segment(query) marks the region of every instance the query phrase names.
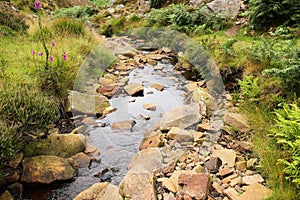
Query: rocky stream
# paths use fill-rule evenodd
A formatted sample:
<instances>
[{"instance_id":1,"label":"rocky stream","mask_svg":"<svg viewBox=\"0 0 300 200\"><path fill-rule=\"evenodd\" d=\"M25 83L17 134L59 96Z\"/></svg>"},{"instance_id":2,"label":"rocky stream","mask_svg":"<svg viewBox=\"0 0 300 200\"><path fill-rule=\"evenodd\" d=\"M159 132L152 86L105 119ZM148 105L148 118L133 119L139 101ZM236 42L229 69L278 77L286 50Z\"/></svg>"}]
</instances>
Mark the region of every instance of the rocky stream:
<instances>
[{"instance_id":1,"label":"rocky stream","mask_svg":"<svg viewBox=\"0 0 300 200\"><path fill-rule=\"evenodd\" d=\"M76 127L71 133L61 134L54 128L46 139L38 140L27 145L25 149L11 165L12 172L7 181L9 185L0 199L10 198L9 192L16 199L36 199L117 200L121 199L146 200L190 200L194 199L235 200L260 200L270 196L273 192L266 187L264 178L256 171L261 161L255 157L250 139L251 130L246 117L235 112L238 111L231 102L232 97L221 88L215 88L218 78L209 77L196 64L206 65L210 61L205 59L197 63L184 59L184 52L161 46L157 48L147 46L142 40L132 40L127 37L110 39L109 44L123 45L123 48L115 48L119 51L113 55L118 59L110 69L105 67L103 76L83 84L85 90L70 92L70 107L74 115L72 120Z\"/></svg>"}]
</instances>

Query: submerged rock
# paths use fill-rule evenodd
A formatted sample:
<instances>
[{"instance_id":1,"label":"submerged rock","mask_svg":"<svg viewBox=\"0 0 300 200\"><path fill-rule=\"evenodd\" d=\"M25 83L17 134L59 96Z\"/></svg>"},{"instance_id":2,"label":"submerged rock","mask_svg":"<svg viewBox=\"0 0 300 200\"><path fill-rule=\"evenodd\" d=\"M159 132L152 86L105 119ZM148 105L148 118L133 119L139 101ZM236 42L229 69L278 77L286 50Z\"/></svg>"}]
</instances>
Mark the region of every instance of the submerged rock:
<instances>
[{"instance_id":1,"label":"submerged rock","mask_svg":"<svg viewBox=\"0 0 300 200\"><path fill-rule=\"evenodd\" d=\"M118 192L118 187L107 182L102 182L104 183L95 183L94 185L82 192L73 199L75 200L119 200L120 198L120 196Z\"/></svg>"},{"instance_id":2,"label":"submerged rock","mask_svg":"<svg viewBox=\"0 0 300 200\"><path fill-rule=\"evenodd\" d=\"M111 125L111 129L114 130L127 131L131 131L133 127L136 123L134 120L128 120L126 121L116 122Z\"/></svg>"},{"instance_id":3,"label":"submerged rock","mask_svg":"<svg viewBox=\"0 0 300 200\"><path fill-rule=\"evenodd\" d=\"M67 180L71 179L75 176L76 172L76 170L70 163L67 159L54 156L35 156L37 157L25 158L23 161L23 171L21 179L22 182L31 183L38 183L49 184L55 181L62 180Z\"/></svg>"},{"instance_id":4,"label":"submerged rock","mask_svg":"<svg viewBox=\"0 0 300 200\"><path fill-rule=\"evenodd\" d=\"M39 140L35 140L25 146L24 151L24 155L25 157L29 157L43 155L49 155L63 157L65 158L70 157L78 153L83 151L86 147L86 139L84 135L80 134L54 134L47 137L49 138Z\"/></svg>"}]
</instances>

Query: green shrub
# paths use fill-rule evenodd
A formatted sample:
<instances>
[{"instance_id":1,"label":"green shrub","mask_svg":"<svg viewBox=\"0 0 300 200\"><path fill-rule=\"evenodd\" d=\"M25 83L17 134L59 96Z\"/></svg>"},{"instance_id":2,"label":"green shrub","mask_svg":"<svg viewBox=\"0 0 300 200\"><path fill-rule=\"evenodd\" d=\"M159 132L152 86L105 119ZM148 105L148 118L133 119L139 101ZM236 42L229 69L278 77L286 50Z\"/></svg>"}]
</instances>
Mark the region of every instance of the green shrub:
<instances>
[{"instance_id":1,"label":"green shrub","mask_svg":"<svg viewBox=\"0 0 300 200\"><path fill-rule=\"evenodd\" d=\"M243 79L245 80L238 80L239 85L241 90L244 97L252 99L259 97L260 93L260 89L258 83L259 79L257 77L255 78L251 76L247 76Z\"/></svg>"},{"instance_id":2,"label":"green shrub","mask_svg":"<svg viewBox=\"0 0 300 200\"><path fill-rule=\"evenodd\" d=\"M57 107L53 100L39 91L35 88L28 85L20 85L12 84L7 82L0 85L0 91L1 89L0 98L0 118L7 123L8 126L17 126L17 131L23 133L23 135L33 134L40 130L45 130L49 124L54 123L58 120L58 112Z\"/></svg>"},{"instance_id":3,"label":"green shrub","mask_svg":"<svg viewBox=\"0 0 300 200\"><path fill-rule=\"evenodd\" d=\"M248 53L249 59L263 66L266 69L262 72L266 75L274 77L279 77L284 85L286 93L291 93L295 92L296 94L300 95L300 87L299 89L300 81L300 48L297 44L297 40L286 40L268 39L261 37L259 42L254 45L249 49Z\"/></svg>"},{"instance_id":4,"label":"green shrub","mask_svg":"<svg viewBox=\"0 0 300 200\"><path fill-rule=\"evenodd\" d=\"M73 6L75 7L65 8L59 9L53 12L52 16L54 17L52 18L76 18L87 19L92 16L96 14L97 12L93 7L89 6Z\"/></svg>"},{"instance_id":5,"label":"green shrub","mask_svg":"<svg viewBox=\"0 0 300 200\"><path fill-rule=\"evenodd\" d=\"M150 26L156 25L157 26L168 26L175 30L183 32L189 34L196 34L205 30L209 31L214 30L220 30L224 27L226 23L225 19L219 17L214 15L210 15L206 14L206 10L202 7L194 9L186 5L182 4L173 4L166 8L160 9L152 9L147 18L148 22Z\"/></svg>"},{"instance_id":6,"label":"green shrub","mask_svg":"<svg viewBox=\"0 0 300 200\"><path fill-rule=\"evenodd\" d=\"M284 170L287 179L295 183L298 188L300 188L300 108L295 104L289 105L285 104L282 110L277 110L275 113L277 117L276 121L275 128L270 131L275 138L277 143L288 153L288 157L278 160L286 166Z\"/></svg>"},{"instance_id":7,"label":"green shrub","mask_svg":"<svg viewBox=\"0 0 300 200\"><path fill-rule=\"evenodd\" d=\"M45 26L41 29L43 29L43 36L46 41L47 39L47 41L52 39L53 37L54 39L54 35L53 31L50 27L46 26ZM41 32L40 30L36 30L33 34L32 36L34 40L39 40L37 41L41 40L42 36L41 38Z\"/></svg>"},{"instance_id":8,"label":"green shrub","mask_svg":"<svg viewBox=\"0 0 300 200\"><path fill-rule=\"evenodd\" d=\"M21 134L20 133L16 131L16 127L8 125L7 123L1 120L0 121L0 177L5 175L2 171L5 165L9 161L14 158L21 148L22 146Z\"/></svg>"},{"instance_id":9,"label":"green shrub","mask_svg":"<svg viewBox=\"0 0 300 200\"><path fill-rule=\"evenodd\" d=\"M288 25L296 24L300 22L300 0L249 0L249 10L244 14L250 18L250 22L255 29L267 30L269 27L281 25L283 24Z\"/></svg>"},{"instance_id":10,"label":"green shrub","mask_svg":"<svg viewBox=\"0 0 300 200\"><path fill-rule=\"evenodd\" d=\"M57 34L64 36L84 36L86 35L85 28L84 24L81 22L74 19L61 18L63 19L58 19L53 23L52 27Z\"/></svg>"},{"instance_id":11,"label":"green shrub","mask_svg":"<svg viewBox=\"0 0 300 200\"><path fill-rule=\"evenodd\" d=\"M110 2L110 0L89 0L92 2L97 6L100 7L105 6L109 6Z\"/></svg>"}]
</instances>

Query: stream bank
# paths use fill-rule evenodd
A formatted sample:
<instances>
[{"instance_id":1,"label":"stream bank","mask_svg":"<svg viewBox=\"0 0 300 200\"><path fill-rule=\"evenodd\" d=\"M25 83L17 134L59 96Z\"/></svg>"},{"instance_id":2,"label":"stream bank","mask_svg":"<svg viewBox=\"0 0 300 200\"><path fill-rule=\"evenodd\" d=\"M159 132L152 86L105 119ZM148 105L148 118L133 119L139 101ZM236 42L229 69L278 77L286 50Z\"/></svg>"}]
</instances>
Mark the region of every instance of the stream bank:
<instances>
[{"instance_id":1,"label":"stream bank","mask_svg":"<svg viewBox=\"0 0 300 200\"><path fill-rule=\"evenodd\" d=\"M88 116L78 115L73 118L75 124L80 125L69 137L79 138L77 148L68 148L68 153L64 155L58 154L66 159L56 157L58 152L53 153L52 157L35 151L33 156L26 153L23 162L22 182L38 183L36 182L52 183L58 180L72 180L59 186L44 196L30 196L36 192L42 195L39 189L28 193L24 191L26 199L117 199L121 198L136 199L247 199L251 198L262 199L269 196L272 192L264 186L264 180L255 170L260 161L252 155L252 144L248 141L249 126L244 116L234 113L231 103L226 103L226 107L229 111L225 114L225 125L220 130L211 119L217 108L217 100L209 93L207 80L188 81L180 73L193 70L193 65L187 62L178 62L174 65L170 62L176 55L168 48L147 52L143 51L137 51L118 54L119 62L94 84L89 84L90 88L97 88L89 91L97 91L97 101L94 94L83 95L86 103L92 97L92 104L81 107L73 107L77 112L86 109L93 111ZM65 168L53 179L45 179L43 172L54 174L55 168L50 167L49 163L42 169L34 162L33 158L49 160L49 158L60 161ZM41 174L28 173L26 166L41 170ZM64 141L63 136L59 136L53 133L55 140ZM39 179L25 178L26 174L38 177ZM61 174L67 174L66 169L71 172L68 176L62 178ZM76 140L72 138L67 141L73 144ZM230 95L223 96L230 101ZM253 191L259 192L254 198ZM49 137L47 142L54 143ZM96 102L101 106L91 105ZM34 149L43 146L39 144ZM103 95L98 99L99 93Z\"/></svg>"}]
</instances>

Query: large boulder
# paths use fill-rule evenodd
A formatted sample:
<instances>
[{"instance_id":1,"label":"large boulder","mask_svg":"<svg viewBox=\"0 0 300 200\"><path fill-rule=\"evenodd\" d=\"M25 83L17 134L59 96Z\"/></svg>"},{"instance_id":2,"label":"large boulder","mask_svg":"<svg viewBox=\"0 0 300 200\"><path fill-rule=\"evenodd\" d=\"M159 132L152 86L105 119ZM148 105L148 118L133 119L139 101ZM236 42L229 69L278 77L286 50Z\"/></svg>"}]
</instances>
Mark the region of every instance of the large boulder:
<instances>
[{"instance_id":1,"label":"large boulder","mask_svg":"<svg viewBox=\"0 0 300 200\"><path fill-rule=\"evenodd\" d=\"M146 149L142 150L134 157L133 158L129 164L128 168L129 168L131 172L153 172L158 171L158 170L163 168L164 167L163 163L163 159L162 154L160 148L148 148L150 149Z\"/></svg>"},{"instance_id":2,"label":"large boulder","mask_svg":"<svg viewBox=\"0 0 300 200\"><path fill-rule=\"evenodd\" d=\"M164 114L161 120L160 127L161 130L166 130L171 128L172 127L178 127L182 129L186 128L194 124L199 122L201 116L198 111L187 105L182 105L184 106L178 106L176 107L172 110L171 111Z\"/></svg>"},{"instance_id":3,"label":"large boulder","mask_svg":"<svg viewBox=\"0 0 300 200\"><path fill-rule=\"evenodd\" d=\"M240 0L213 0L212 2L205 4L216 14L221 15L227 19L230 19L235 17L238 15L240 8Z\"/></svg>"},{"instance_id":4,"label":"large boulder","mask_svg":"<svg viewBox=\"0 0 300 200\"><path fill-rule=\"evenodd\" d=\"M142 173L138 172L129 172L125 177L121 183L119 187L119 192L123 198L128 198L134 200L142 200L140 199L147 200L154 200L158 199L156 197L155 182L153 173L146 172Z\"/></svg>"},{"instance_id":5,"label":"large boulder","mask_svg":"<svg viewBox=\"0 0 300 200\"><path fill-rule=\"evenodd\" d=\"M120 196L118 192L118 187L107 182L102 182L104 183L96 183L89 188L85 190L75 197L74 200L119 200L120 198Z\"/></svg>"},{"instance_id":6,"label":"large boulder","mask_svg":"<svg viewBox=\"0 0 300 200\"><path fill-rule=\"evenodd\" d=\"M69 100L70 101L69 103L73 112L76 112L88 114L103 114L101 113L105 110L104 109L110 106L108 99L108 98L102 95L94 95L86 94L75 91L71 91L70 93Z\"/></svg>"},{"instance_id":7,"label":"large boulder","mask_svg":"<svg viewBox=\"0 0 300 200\"><path fill-rule=\"evenodd\" d=\"M76 172L76 170L70 163L67 159L54 156L35 156L37 157L25 158L22 163L23 165L23 171L21 179L22 182L31 183L38 183L49 184L55 181L62 180L67 180L71 179L75 176Z\"/></svg>"},{"instance_id":8,"label":"large boulder","mask_svg":"<svg viewBox=\"0 0 300 200\"><path fill-rule=\"evenodd\" d=\"M25 146L24 151L24 156L26 157L30 157L42 155L49 155L63 157L65 158L70 157L80 152L84 151L84 150L86 146L86 139L84 135L80 134L54 134L47 137L49 138L39 140L35 140Z\"/></svg>"}]
</instances>

